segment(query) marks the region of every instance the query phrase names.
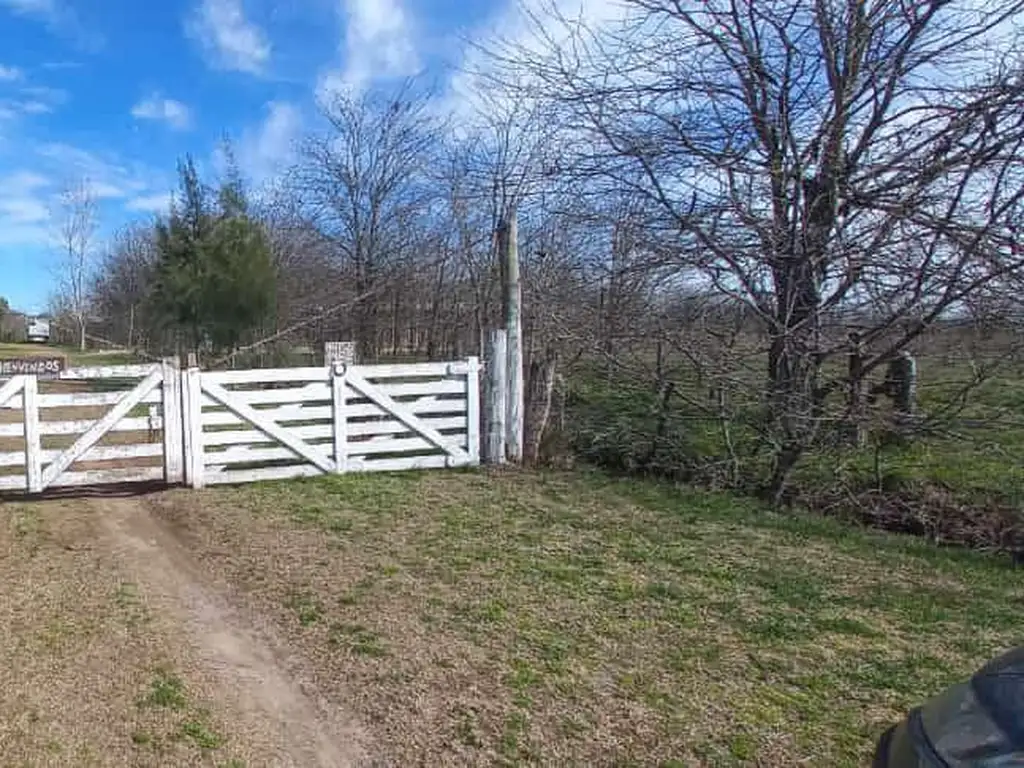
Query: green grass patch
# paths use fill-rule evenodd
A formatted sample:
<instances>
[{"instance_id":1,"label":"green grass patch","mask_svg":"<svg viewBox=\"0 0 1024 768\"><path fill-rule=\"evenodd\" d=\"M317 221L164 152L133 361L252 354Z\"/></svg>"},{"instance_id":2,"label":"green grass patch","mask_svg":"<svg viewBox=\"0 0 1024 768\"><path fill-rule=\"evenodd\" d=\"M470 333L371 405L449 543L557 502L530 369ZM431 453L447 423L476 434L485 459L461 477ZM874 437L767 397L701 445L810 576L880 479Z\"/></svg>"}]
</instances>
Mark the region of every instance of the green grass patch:
<instances>
[{"instance_id":1,"label":"green grass patch","mask_svg":"<svg viewBox=\"0 0 1024 768\"><path fill-rule=\"evenodd\" d=\"M656 482L617 479L598 473L436 473L408 475L356 476L215 491L217 503L231 503L279 523L278 535L346 520L346 535L327 538L325 567L343 563L348 580L331 593L315 594L303 585L291 608L299 615L316 614L316 634L330 650L336 675L367 666L373 671L365 692L378 712L415 691L447 700L446 680L461 680L447 723L394 713L396 731L422 747L443 730L449 741L477 756L496 755L506 764L805 764L853 767L864 764L881 732L912 708L1019 641L1018 607L1024 597L1024 575L991 556L936 547L923 540L857 529L814 515L775 513L750 500Z\"/></svg>"}]
</instances>

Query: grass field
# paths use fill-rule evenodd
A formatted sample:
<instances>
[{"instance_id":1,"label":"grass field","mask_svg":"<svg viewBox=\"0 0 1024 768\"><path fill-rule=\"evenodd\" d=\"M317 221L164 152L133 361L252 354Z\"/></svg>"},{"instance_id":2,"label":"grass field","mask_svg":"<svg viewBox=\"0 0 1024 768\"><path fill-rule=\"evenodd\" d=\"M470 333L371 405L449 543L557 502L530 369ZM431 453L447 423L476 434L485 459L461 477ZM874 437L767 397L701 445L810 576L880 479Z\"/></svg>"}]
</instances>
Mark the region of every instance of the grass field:
<instances>
[{"instance_id":1,"label":"grass field","mask_svg":"<svg viewBox=\"0 0 1024 768\"><path fill-rule=\"evenodd\" d=\"M379 751L398 765L597 765L716 766L863 765L883 728L914 706L1018 641L1024 576L994 558L938 549L911 538L855 530L818 517L782 517L733 498L590 474L470 474L447 472L402 476L363 476L164 495L151 503L206 568L239 589L251 606L285 627L290 644L315 664L328 698L347 702L375 736Z\"/></svg>"}]
</instances>

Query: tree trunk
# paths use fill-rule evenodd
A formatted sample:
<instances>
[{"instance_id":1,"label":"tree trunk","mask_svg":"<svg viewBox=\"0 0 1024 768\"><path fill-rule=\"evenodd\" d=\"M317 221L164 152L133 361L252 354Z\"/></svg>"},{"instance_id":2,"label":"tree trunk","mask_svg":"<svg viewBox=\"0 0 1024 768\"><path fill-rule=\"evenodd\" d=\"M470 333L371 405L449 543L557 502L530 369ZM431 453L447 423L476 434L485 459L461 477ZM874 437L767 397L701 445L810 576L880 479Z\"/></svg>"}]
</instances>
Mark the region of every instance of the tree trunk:
<instances>
[{"instance_id":1,"label":"tree trunk","mask_svg":"<svg viewBox=\"0 0 1024 768\"><path fill-rule=\"evenodd\" d=\"M538 464L541 458L541 447L550 416L557 364L557 353L549 348L543 360L535 359L531 361L525 411L524 438L527 462Z\"/></svg>"}]
</instances>

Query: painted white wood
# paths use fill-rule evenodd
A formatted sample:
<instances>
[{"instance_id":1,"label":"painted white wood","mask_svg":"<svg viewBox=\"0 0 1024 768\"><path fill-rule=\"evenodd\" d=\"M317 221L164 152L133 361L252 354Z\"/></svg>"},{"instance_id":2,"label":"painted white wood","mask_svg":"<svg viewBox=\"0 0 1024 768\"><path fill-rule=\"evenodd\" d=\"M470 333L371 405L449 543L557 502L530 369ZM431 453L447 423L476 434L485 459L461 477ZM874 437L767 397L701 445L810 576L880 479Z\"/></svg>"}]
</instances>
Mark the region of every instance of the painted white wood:
<instances>
[{"instance_id":1,"label":"painted white wood","mask_svg":"<svg viewBox=\"0 0 1024 768\"><path fill-rule=\"evenodd\" d=\"M486 369L486 400L485 404L486 440L485 461L492 465L500 465L506 463L506 427L507 405L506 389L507 385L507 335L505 330L494 330L489 333Z\"/></svg>"},{"instance_id":2,"label":"painted white wood","mask_svg":"<svg viewBox=\"0 0 1024 768\"><path fill-rule=\"evenodd\" d=\"M43 490L53 484L55 480L108 432L110 428L127 415L148 394L161 383L162 371L156 367L133 391L126 396L88 430L77 439L72 446L62 453L60 457L51 463L43 472L42 483Z\"/></svg>"},{"instance_id":3,"label":"painted white wood","mask_svg":"<svg viewBox=\"0 0 1024 768\"><path fill-rule=\"evenodd\" d=\"M272 409L256 409L263 415L279 423L330 421L333 417L333 406L288 405ZM465 414L468 408L467 401L462 399L449 399L426 398L404 404L414 413L421 416L444 414ZM246 422L235 414L226 410L212 411L205 409L202 415L203 427L244 425ZM349 421L356 424L355 419L362 419L378 417L388 419L384 410L372 403L354 404L346 397L346 405Z\"/></svg>"},{"instance_id":4,"label":"painted white wood","mask_svg":"<svg viewBox=\"0 0 1024 768\"><path fill-rule=\"evenodd\" d=\"M96 446L89 450L79 461L84 462L97 462L126 459L159 457L163 455L163 448L161 444L147 443L148 444L105 446ZM25 467L25 451L0 453L0 467ZM62 451L51 449L41 449L39 455L43 464L48 463L59 457Z\"/></svg>"},{"instance_id":5,"label":"painted white wood","mask_svg":"<svg viewBox=\"0 0 1024 768\"><path fill-rule=\"evenodd\" d=\"M154 467L139 467L62 473L49 487L55 488L143 482L155 482L163 479L163 467L156 466Z\"/></svg>"},{"instance_id":6,"label":"painted white wood","mask_svg":"<svg viewBox=\"0 0 1024 768\"><path fill-rule=\"evenodd\" d=\"M24 376L15 376L0 386L0 405L5 405L10 401L14 400L15 396L21 392L25 382L30 377ZM23 407L20 398L16 402L6 407L17 408Z\"/></svg>"},{"instance_id":7,"label":"painted white wood","mask_svg":"<svg viewBox=\"0 0 1024 768\"><path fill-rule=\"evenodd\" d=\"M202 436L203 445L210 448L219 446L269 443L274 441L257 431L246 430L244 431L205 431ZM408 426L396 420L389 420L380 422L349 422L347 426L349 441L361 437L377 435L388 436L412 432ZM289 428L289 432L304 440L333 439L333 425L328 423ZM423 419L437 430L455 430L466 431L466 416Z\"/></svg>"},{"instance_id":8,"label":"painted white wood","mask_svg":"<svg viewBox=\"0 0 1024 768\"><path fill-rule=\"evenodd\" d=\"M204 385L211 383L218 385L235 385L292 382L328 382L330 377L330 372L326 367L312 368L297 368L262 369L203 372L203 381Z\"/></svg>"},{"instance_id":9,"label":"painted white wood","mask_svg":"<svg viewBox=\"0 0 1024 768\"><path fill-rule=\"evenodd\" d=\"M333 403L333 432L335 472L340 474L347 473L348 451L347 447L348 439L348 415L346 407L347 391L348 393L346 365L338 364L333 368L332 375Z\"/></svg>"},{"instance_id":10,"label":"painted white wood","mask_svg":"<svg viewBox=\"0 0 1024 768\"><path fill-rule=\"evenodd\" d=\"M95 424L95 420L76 420L72 421L40 421L40 434L46 436L62 436L82 434ZM149 434L150 424L148 417L124 418L108 431L113 432L137 432ZM23 437L23 426L19 424L0 424L0 437Z\"/></svg>"},{"instance_id":11,"label":"painted white wood","mask_svg":"<svg viewBox=\"0 0 1024 768\"><path fill-rule=\"evenodd\" d=\"M25 463L25 453L23 449L15 452L6 452L0 453L0 467L24 467Z\"/></svg>"},{"instance_id":12,"label":"painted white wood","mask_svg":"<svg viewBox=\"0 0 1024 768\"><path fill-rule=\"evenodd\" d=\"M222 468L235 464L250 464L267 462L288 461L300 464L307 462L289 448L279 447L255 448L257 447L233 447L220 451L206 451L204 457L208 469L217 468ZM323 448L330 448L330 445L324 445Z\"/></svg>"},{"instance_id":13,"label":"painted white wood","mask_svg":"<svg viewBox=\"0 0 1024 768\"><path fill-rule=\"evenodd\" d=\"M23 416L25 451L25 461L28 493L33 494L43 491L41 444L38 401L38 380L35 376L26 378L22 391L23 403Z\"/></svg>"},{"instance_id":14,"label":"painted white wood","mask_svg":"<svg viewBox=\"0 0 1024 768\"><path fill-rule=\"evenodd\" d=\"M142 379L149 375L158 366L154 364L144 364L141 365L103 366L95 367L78 367L68 369L60 373L59 378L63 380L88 380L114 378L119 379Z\"/></svg>"},{"instance_id":15,"label":"painted white wood","mask_svg":"<svg viewBox=\"0 0 1024 768\"><path fill-rule=\"evenodd\" d=\"M400 364L360 365L350 366L350 370L369 380L385 378L442 377L451 376L465 376L469 371L468 361L447 362Z\"/></svg>"},{"instance_id":16,"label":"painted white wood","mask_svg":"<svg viewBox=\"0 0 1024 768\"><path fill-rule=\"evenodd\" d=\"M256 410L245 404L233 400L232 394L214 382L202 379L202 388L209 395L248 421L260 431L296 452L300 456L327 473L334 472L334 463L328 456L304 442L288 430L262 415Z\"/></svg>"},{"instance_id":17,"label":"painted white wood","mask_svg":"<svg viewBox=\"0 0 1024 768\"><path fill-rule=\"evenodd\" d=\"M99 407L116 404L123 397L132 390L127 389L98 393L88 392L66 393L42 393L37 396L38 407L44 409L58 408ZM162 404L162 395L157 389L141 401L142 404ZM22 408L22 397L18 395L10 400L6 407L13 408Z\"/></svg>"},{"instance_id":18,"label":"painted white wood","mask_svg":"<svg viewBox=\"0 0 1024 768\"><path fill-rule=\"evenodd\" d=\"M162 367L163 378L162 383L163 407L163 449L165 480L170 486L184 482L184 455L183 442L184 424L182 412L181 381L182 377L176 360L168 359L163 362Z\"/></svg>"},{"instance_id":19,"label":"painted white wood","mask_svg":"<svg viewBox=\"0 0 1024 768\"><path fill-rule=\"evenodd\" d=\"M24 475L10 475L6 476L0 476L0 490L11 490L24 491L27 486L27 477Z\"/></svg>"},{"instance_id":20,"label":"painted white wood","mask_svg":"<svg viewBox=\"0 0 1024 768\"><path fill-rule=\"evenodd\" d=\"M304 461L288 448L278 447L262 447L242 446L219 451L207 451L204 456L208 467L223 467L234 464L246 464L276 461L287 461L300 462ZM364 441L354 441L347 443L347 461L358 461L359 457L393 453L403 453L433 451L440 450L424 438L412 437L413 438L383 439ZM323 448L331 447L328 443Z\"/></svg>"},{"instance_id":21,"label":"painted white wood","mask_svg":"<svg viewBox=\"0 0 1024 768\"><path fill-rule=\"evenodd\" d=\"M210 485L227 485L321 476L321 472L315 467L307 465L239 470L226 470L209 474L206 481ZM450 468L468 465L468 459L461 461L451 456L435 455L431 456L381 459L372 461L353 459L350 465L350 472L391 472Z\"/></svg>"},{"instance_id":22,"label":"painted white wood","mask_svg":"<svg viewBox=\"0 0 1024 768\"><path fill-rule=\"evenodd\" d=\"M479 358L471 357L468 361L468 371L466 380L468 433L468 453L471 465L480 465L480 367Z\"/></svg>"},{"instance_id":23,"label":"painted white wood","mask_svg":"<svg viewBox=\"0 0 1024 768\"><path fill-rule=\"evenodd\" d=\"M282 480L297 478L322 476L322 472L318 468L308 465L299 465L297 466L236 470L229 470L209 473L206 479L207 485L225 485Z\"/></svg>"},{"instance_id":24,"label":"painted white wood","mask_svg":"<svg viewBox=\"0 0 1024 768\"><path fill-rule=\"evenodd\" d=\"M202 488L205 483L202 432L202 400L201 373L198 368L189 368L183 379L183 395L186 436L184 445L186 474L186 479L189 486L196 489Z\"/></svg>"},{"instance_id":25,"label":"painted white wood","mask_svg":"<svg viewBox=\"0 0 1024 768\"><path fill-rule=\"evenodd\" d=\"M301 388L257 390L228 390L237 401L248 405L301 403L322 402L326 404L332 402L333 390L329 383L314 383ZM393 398L420 396L455 395L465 395L466 387L465 379L461 377L453 379L439 379L434 381L374 384L375 388ZM357 404L365 398L350 389L346 396L348 401ZM219 404L212 398L204 396L203 403L204 407L214 407Z\"/></svg>"},{"instance_id":26,"label":"painted white wood","mask_svg":"<svg viewBox=\"0 0 1024 768\"><path fill-rule=\"evenodd\" d=\"M310 384L303 387L295 388L259 390L230 390L236 401L249 405L300 403L321 402L329 405L332 398L332 391L330 385L326 382ZM204 407L215 407L221 405L212 398L204 395L201 402Z\"/></svg>"},{"instance_id":27,"label":"painted white wood","mask_svg":"<svg viewBox=\"0 0 1024 768\"><path fill-rule=\"evenodd\" d=\"M385 393L377 389L362 377L350 371L348 377L348 384L393 416L406 424L415 432L421 435L438 447L447 452L450 456L468 461L470 456L462 447L451 441L418 417L404 405L400 404Z\"/></svg>"},{"instance_id":28,"label":"painted white wood","mask_svg":"<svg viewBox=\"0 0 1024 768\"><path fill-rule=\"evenodd\" d=\"M450 468L468 466L468 455L461 459L451 456L434 455L428 456L366 460L357 465L356 471L365 472L392 472L418 470Z\"/></svg>"}]
</instances>

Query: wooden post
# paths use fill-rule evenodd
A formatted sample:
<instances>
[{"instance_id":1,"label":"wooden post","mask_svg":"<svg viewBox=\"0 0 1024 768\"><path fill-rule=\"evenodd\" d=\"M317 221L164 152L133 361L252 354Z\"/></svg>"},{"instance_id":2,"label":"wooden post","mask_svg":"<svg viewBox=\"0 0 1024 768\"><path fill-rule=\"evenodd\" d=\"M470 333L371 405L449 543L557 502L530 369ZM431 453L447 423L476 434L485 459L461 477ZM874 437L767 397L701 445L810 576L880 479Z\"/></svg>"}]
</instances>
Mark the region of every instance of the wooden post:
<instances>
[{"instance_id":1,"label":"wooden post","mask_svg":"<svg viewBox=\"0 0 1024 768\"><path fill-rule=\"evenodd\" d=\"M164 479L167 485L181 484L184 480L184 451L183 438L185 427L182 415L181 374L176 357L163 360L162 400L163 404L163 419Z\"/></svg>"},{"instance_id":2,"label":"wooden post","mask_svg":"<svg viewBox=\"0 0 1024 768\"><path fill-rule=\"evenodd\" d=\"M342 475L348 471L348 432L346 400L347 396L347 365L341 362L334 362L332 368L333 416L335 472Z\"/></svg>"},{"instance_id":3,"label":"wooden post","mask_svg":"<svg viewBox=\"0 0 1024 768\"><path fill-rule=\"evenodd\" d=\"M481 441L480 385L480 360L476 357L469 357L468 362L467 385L467 431L468 443L467 448L472 466L480 465Z\"/></svg>"},{"instance_id":4,"label":"wooden post","mask_svg":"<svg viewBox=\"0 0 1024 768\"><path fill-rule=\"evenodd\" d=\"M865 421L865 401L863 368L864 354L864 348L861 335L854 331L849 337L851 344L851 350L849 356L848 429L849 439L855 447L862 447L866 444L867 436Z\"/></svg>"},{"instance_id":5,"label":"wooden post","mask_svg":"<svg viewBox=\"0 0 1024 768\"><path fill-rule=\"evenodd\" d=\"M38 392L38 381L36 376L25 376L22 393L23 405L23 418L26 465L27 492L31 494L41 493L43 489L42 476L42 464Z\"/></svg>"},{"instance_id":6,"label":"wooden post","mask_svg":"<svg viewBox=\"0 0 1024 768\"><path fill-rule=\"evenodd\" d=\"M198 489L204 487L204 451L202 433L202 395L201 372L198 368L190 367L184 374L182 379L183 385L184 440L186 480L190 487Z\"/></svg>"},{"instance_id":7,"label":"wooden post","mask_svg":"<svg viewBox=\"0 0 1024 768\"><path fill-rule=\"evenodd\" d=\"M499 240L504 267L505 322L507 337L506 444L506 455L511 462L521 462L524 454L524 374L521 305L522 301L518 247L518 232L516 212L511 210L499 231Z\"/></svg>"},{"instance_id":8,"label":"wooden post","mask_svg":"<svg viewBox=\"0 0 1024 768\"><path fill-rule=\"evenodd\" d=\"M898 428L911 428L916 411L917 369L916 359L908 352L904 351L890 365L895 385L893 392L895 419Z\"/></svg>"},{"instance_id":9,"label":"wooden post","mask_svg":"<svg viewBox=\"0 0 1024 768\"><path fill-rule=\"evenodd\" d=\"M500 465L506 462L506 428L505 421L507 410L506 394L507 380L507 335L505 330L492 330L488 336L487 354L485 372L486 376L484 413L486 436L484 461L489 464Z\"/></svg>"},{"instance_id":10,"label":"wooden post","mask_svg":"<svg viewBox=\"0 0 1024 768\"><path fill-rule=\"evenodd\" d=\"M531 363L528 384L529 394L526 405L525 432L526 457L532 464L540 463L542 442L550 417L557 363L557 353L549 348L544 359L534 359Z\"/></svg>"}]
</instances>

